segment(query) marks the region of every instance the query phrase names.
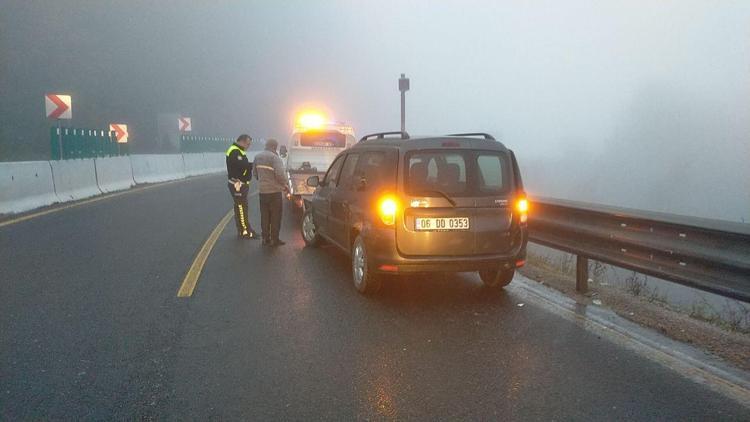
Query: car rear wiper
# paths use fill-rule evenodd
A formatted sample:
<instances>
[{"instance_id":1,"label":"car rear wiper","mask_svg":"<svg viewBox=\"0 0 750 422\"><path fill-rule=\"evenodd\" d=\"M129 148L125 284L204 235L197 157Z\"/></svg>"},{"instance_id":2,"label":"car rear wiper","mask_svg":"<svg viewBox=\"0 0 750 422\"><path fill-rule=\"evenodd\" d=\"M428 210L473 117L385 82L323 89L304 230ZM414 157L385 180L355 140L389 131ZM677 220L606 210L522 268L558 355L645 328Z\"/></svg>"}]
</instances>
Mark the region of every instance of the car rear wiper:
<instances>
[{"instance_id":1,"label":"car rear wiper","mask_svg":"<svg viewBox=\"0 0 750 422\"><path fill-rule=\"evenodd\" d=\"M450 202L450 204L455 208L456 204L455 200L451 198L448 194L440 190L425 190L420 192L425 193L436 193L440 195Z\"/></svg>"}]
</instances>

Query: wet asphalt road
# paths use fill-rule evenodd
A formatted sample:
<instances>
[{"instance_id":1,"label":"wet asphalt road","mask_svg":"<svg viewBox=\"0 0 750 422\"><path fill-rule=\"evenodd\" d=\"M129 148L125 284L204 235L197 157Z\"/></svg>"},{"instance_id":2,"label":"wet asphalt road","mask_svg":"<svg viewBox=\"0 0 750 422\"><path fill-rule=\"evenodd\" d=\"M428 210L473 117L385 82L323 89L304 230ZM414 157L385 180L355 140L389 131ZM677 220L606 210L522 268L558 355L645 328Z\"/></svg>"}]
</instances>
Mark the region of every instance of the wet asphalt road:
<instances>
[{"instance_id":1,"label":"wet asphalt road","mask_svg":"<svg viewBox=\"0 0 750 422\"><path fill-rule=\"evenodd\" d=\"M264 249L259 243L236 241L232 222L215 245L192 298L176 298L180 283L203 241L231 206L222 175L188 180L93 203L0 228L0 420L60 419L119 420L126 419L217 420L437 420L750 420L748 409L553 314L539 304L522 302L513 292L488 293L474 274L421 276L390 280L379 295L370 298L359 295L351 284L347 258L332 248L305 249L298 233L298 217L287 208L282 236L289 243L280 249ZM257 198L251 198L252 223L258 227Z\"/></svg>"}]
</instances>

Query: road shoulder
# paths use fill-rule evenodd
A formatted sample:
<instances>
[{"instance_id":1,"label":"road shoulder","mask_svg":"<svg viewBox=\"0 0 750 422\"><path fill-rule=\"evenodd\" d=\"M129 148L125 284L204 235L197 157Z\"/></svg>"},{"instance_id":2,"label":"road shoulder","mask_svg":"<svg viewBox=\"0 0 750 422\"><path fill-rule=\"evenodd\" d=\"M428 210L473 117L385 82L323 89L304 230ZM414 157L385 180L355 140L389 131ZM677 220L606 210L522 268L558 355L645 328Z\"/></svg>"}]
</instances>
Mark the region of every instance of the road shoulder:
<instances>
[{"instance_id":1,"label":"road shoulder","mask_svg":"<svg viewBox=\"0 0 750 422\"><path fill-rule=\"evenodd\" d=\"M531 300L538 302L553 312L580 325L584 328L638 353L671 369L702 385L733 399L744 406L750 408L750 372L707 351L695 344L688 344L668 336L662 331L649 326L643 326L636 321L625 318L615 311L593 303L594 299L581 295L569 295L554 288L549 282L551 275L545 273L542 277L536 269L525 268L523 277L517 277L509 287L513 291L526 296ZM541 278L543 282L538 279L532 279L529 275Z\"/></svg>"}]
</instances>

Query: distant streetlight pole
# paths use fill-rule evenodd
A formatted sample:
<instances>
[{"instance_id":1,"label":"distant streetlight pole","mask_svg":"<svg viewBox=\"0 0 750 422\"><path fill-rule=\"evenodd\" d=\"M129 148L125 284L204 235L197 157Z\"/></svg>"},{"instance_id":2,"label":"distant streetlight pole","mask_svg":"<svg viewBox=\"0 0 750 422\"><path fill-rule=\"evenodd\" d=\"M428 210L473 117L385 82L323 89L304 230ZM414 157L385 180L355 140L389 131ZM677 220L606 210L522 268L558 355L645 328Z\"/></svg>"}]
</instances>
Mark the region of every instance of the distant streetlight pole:
<instances>
[{"instance_id":1,"label":"distant streetlight pole","mask_svg":"<svg viewBox=\"0 0 750 422\"><path fill-rule=\"evenodd\" d=\"M405 124L405 93L409 90L410 84L410 80L404 76L406 75L402 73L399 79L399 89L401 96L401 131L404 132L406 131Z\"/></svg>"}]
</instances>

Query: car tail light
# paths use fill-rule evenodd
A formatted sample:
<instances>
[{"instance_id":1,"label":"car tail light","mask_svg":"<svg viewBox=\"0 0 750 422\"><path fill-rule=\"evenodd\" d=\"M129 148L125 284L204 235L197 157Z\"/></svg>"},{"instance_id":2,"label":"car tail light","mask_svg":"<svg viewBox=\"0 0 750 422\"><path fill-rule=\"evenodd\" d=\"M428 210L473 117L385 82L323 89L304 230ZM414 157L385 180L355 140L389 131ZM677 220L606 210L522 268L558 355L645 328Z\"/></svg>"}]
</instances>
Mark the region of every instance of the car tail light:
<instances>
[{"instance_id":1,"label":"car tail light","mask_svg":"<svg viewBox=\"0 0 750 422\"><path fill-rule=\"evenodd\" d=\"M399 207L398 202L395 197L389 196L384 196L378 203L378 214L381 220L385 225L390 226L394 225L396 220L396 215Z\"/></svg>"},{"instance_id":2,"label":"car tail light","mask_svg":"<svg viewBox=\"0 0 750 422\"><path fill-rule=\"evenodd\" d=\"M519 222L522 224L526 224L528 220L529 203L526 197L521 197L516 200L515 208L519 215Z\"/></svg>"}]
</instances>

